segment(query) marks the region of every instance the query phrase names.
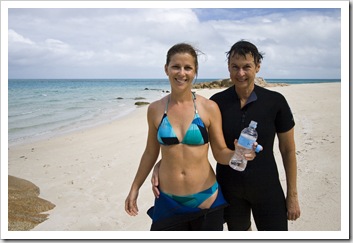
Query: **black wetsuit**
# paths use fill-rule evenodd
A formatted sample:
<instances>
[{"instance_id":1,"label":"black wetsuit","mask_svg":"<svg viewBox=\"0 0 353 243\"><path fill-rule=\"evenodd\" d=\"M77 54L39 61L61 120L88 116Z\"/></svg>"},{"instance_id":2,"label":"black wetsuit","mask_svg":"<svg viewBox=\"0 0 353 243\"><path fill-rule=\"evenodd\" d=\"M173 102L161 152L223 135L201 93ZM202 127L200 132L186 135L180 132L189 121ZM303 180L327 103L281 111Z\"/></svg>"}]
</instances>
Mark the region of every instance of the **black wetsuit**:
<instances>
[{"instance_id":1,"label":"black wetsuit","mask_svg":"<svg viewBox=\"0 0 353 243\"><path fill-rule=\"evenodd\" d=\"M286 100L281 94L255 85L254 90L248 100L247 104L241 109L240 106L240 100L236 94L234 86L216 94L211 97L219 106L222 116L222 123L224 136L228 148L234 149L234 140L238 138L242 129L248 126L251 120L256 121L257 123L258 138L257 142L263 146L263 151L257 154L256 158L247 164L247 168L243 172L239 172L226 165L217 164L216 171L217 179L225 197L230 206L225 209L225 219L229 230L246 230L251 226L250 217L251 210L258 230L288 230L287 213L285 198L279 179L278 171L273 152L274 141L276 133L281 133L289 131L295 125L292 113Z\"/></svg>"}]
</instances>

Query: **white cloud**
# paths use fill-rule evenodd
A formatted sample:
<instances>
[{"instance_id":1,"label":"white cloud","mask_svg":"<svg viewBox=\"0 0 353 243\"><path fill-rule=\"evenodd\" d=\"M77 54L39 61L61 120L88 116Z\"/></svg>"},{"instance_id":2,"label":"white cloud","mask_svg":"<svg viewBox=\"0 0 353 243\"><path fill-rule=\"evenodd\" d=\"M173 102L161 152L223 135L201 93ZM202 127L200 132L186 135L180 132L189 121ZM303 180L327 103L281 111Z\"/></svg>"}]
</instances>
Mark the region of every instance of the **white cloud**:
<instances>
[{"instance_id":1,"label":"white cloud","mask_svg":"<svg viewBox=\"0 0 353 243\"><path fill-rule=\"evenodd\" d=\"M29 39L24 37L14 31L15 30L9 29L8 31L8 35L9 43L12 44L12 42L15 46L15 43L27 44L31 45L34 43Z\"/></svg>"},{"instance_id":2,"label":"white cloud","mask_svg":"<svg viewBox=\"0 0 353 243\"><path fill-rule=\"evenodd\" d=\"M237 40L246 39L257 45L259 50L266 53L260 74L269 78L315 78L339 78L340 50L340 17L336 10L309 12L305 10L264 12L252 10L247 13L247 9L224 9L213 12L211 8L206 11L194 11L190 9L178 9L139 8L135 9L9 9L9 77L31 78L30 76L49 78L65 73L66 77L85 78L117 78L121 77L152 78L164 77L163 67L167 50L174 44L183 41L193 44L206 54L200 57L199 78L219 78L228 76L225 59L225 53ZM47 70L62 70L53 73ZM237 15L236 19L230 18Z\"/></svg>"},{"instance_id":3,"label":"white cloud","mask_svg":"<svg viewBox=\"0 0 353 243\"><path fill-rule=\"evenodd\" d=\"M323 16L319 14L309 14L304 11L293 14L271 14L266 17L272 20L263 22L263 16L251 16L231 23L227 21L213 21L212 25L222 33L227 42L231 43L242 38L246 39L257 44L259 50L265 52L261 73L267 77L279 76L294 77L298 76L311 78L316 77L326 77L328 78L339 77L340 73L337 70L337 64L340 65L340 28L341 24L337 16ZM323 68L325 70L331 70L331 72L322 73ZM332 61L336 64L332 66Z\"/></svg>"}]
</instances>

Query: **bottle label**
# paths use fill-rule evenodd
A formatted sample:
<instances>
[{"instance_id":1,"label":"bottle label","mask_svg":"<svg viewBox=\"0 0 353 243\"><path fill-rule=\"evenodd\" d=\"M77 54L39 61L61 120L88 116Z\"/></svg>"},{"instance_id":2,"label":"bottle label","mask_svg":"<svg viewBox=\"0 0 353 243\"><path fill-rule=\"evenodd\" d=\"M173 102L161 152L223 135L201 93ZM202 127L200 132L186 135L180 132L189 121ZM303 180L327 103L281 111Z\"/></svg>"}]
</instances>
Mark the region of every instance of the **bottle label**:
<instances>
[{"instance_id":1,"label":"bottle label","mask_svg":"<svg viewBox=\"0 0 353 243\"><path fill-rule=\"evenodd\" d=\"M255 141L256 141L253 137L249 136L246 136L242 135L239 137L238 144L248 149L252 149L252 146Z\"/></svg>"}]
</instances>

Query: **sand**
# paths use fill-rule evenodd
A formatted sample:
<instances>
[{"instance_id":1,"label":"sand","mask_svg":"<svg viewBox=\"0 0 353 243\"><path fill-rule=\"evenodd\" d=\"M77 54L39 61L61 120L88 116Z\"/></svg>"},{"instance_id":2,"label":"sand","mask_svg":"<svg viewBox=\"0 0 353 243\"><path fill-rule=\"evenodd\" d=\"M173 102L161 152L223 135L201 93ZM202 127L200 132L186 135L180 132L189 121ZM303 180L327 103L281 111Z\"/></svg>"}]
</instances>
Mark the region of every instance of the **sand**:
<instances>
[{"instance_id":1,"label":"sand","mask_svg":"<svg viewBox=\"0 0 353 243\"><path fill-rule=\"evenodd\" d=\"M154 237L144 232L142 236L139 232L148 231L151 223L146 211L153 203L153 196L149 177L141 188L138 204L140 212L137 217L131 217L124 212L124 202L145 147L147 133L146 106L142 106L130 115L110 123L57 137L25 144L8 147L8 175L27 180L39 187L41 198L55 205L53 209L44 212L48 219L21 235L13 234L17 231L7 231L4 238L82 238L97 239L110 238L133 239ZM347 157L341 157L341 122L341 103L341 83L328 83L324 84L303 84L268 88L283 93L290 105L296 121L295 132L298 166L298 187L301 210L301 217L297 220L289 223L289 231L280 238L296 238L295 231L303 231L301 235L305 238L337 238L348 235L346 212L342 205L346 206L343 190L348 183ZM278 163L281 181L285 189L285 180L284 171L277 146L274 151ZM238 238L241 234L230 234L234 232L225 232L220 236L218 231L212 237ZM209 97L221 89L204 90L195 90L199 94ZM164 238L181 239L184 235L162 234ZM257 237L259 233L251 232L246 237ZM214 167L216 163L210 152L210 161ZM186 238L200 238L199 235ZM268 238L278 238L274 234ZM204 233L202 237L211 237ZM349 112L342 110L342 115Z\"/></svg>"}]
</instances>

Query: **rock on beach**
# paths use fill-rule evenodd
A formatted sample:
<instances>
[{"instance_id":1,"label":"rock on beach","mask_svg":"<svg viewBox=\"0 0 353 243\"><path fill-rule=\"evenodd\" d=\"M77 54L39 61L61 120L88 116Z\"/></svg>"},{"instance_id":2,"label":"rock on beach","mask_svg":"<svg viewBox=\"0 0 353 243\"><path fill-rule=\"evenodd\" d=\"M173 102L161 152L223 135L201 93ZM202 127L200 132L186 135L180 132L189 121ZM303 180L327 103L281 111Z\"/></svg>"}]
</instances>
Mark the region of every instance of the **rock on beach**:
<instances>
[{"instance_id":1,"label":"rock on beach","mask_svg":"<svg viewBox=\"0 0 353 243\"><path fill-rule=\"evenodd\" d=\"M25 231L29 230L33 228L47 219L48 214L43 214L41 213L52 209L56 206L50 202L43 199L39 197L40 191L38 187L34 184L26 180L9 175L8 178L8 231Z\"/></svg>"},{"instance_id":2,"label":"rock on beach","mask_svg":"<svg viewBox=\"0 0 353 243\"><path fill-rule=\"evenodd\" d=\"M213 89L226 88L232 86L233 84L229 77L226 79L222 79L209 82L205 82L197 83L193 85L193 89ZM284 86L288 86L288 84L282 83L268 83L261 77L256 77L255 80L255 84L262 87L267 87Z\"/></svg>"}]
</instances>

